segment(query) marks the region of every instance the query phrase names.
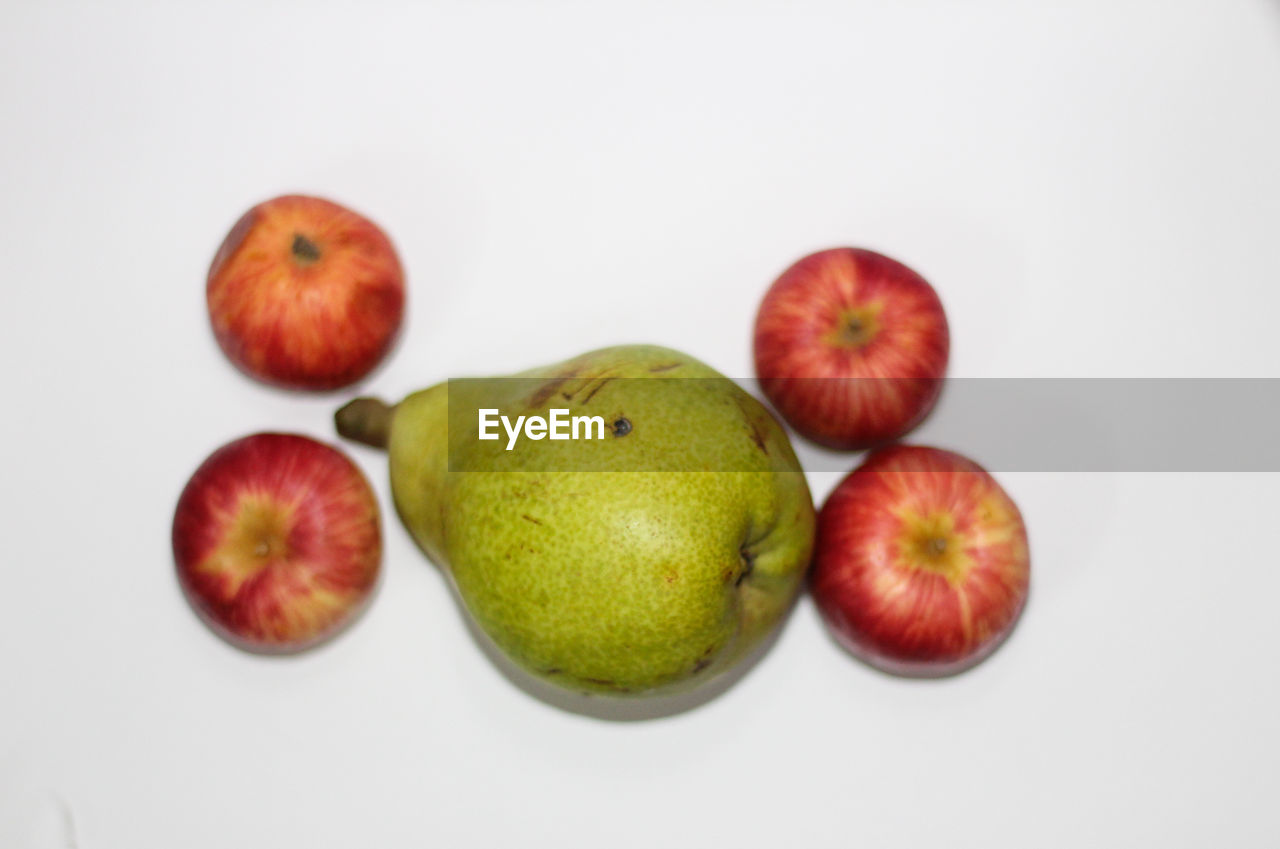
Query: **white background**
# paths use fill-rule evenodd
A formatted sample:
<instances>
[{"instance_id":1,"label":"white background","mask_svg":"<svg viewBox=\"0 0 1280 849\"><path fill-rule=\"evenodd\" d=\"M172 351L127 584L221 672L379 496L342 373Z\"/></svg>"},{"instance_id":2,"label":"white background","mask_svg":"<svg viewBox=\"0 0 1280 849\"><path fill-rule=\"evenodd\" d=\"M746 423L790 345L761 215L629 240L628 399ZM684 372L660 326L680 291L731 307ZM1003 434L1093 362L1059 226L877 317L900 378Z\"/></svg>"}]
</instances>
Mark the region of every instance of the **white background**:
<instances>
[{"instance_id":1,"label":"white background","mask_svg":"<svg viewBox=\"0 0 1280 849\"><path fill-rule=\"evenodd\" d=\"M991 0L750 4L468 3L4 4L0 17L0 346L5 375L0 470L0 844L6 847L451 846L1277 846L1280 549L1276 534L1280 479L1266 474L1000 474L1027 517L1033 552L1033 599L1013 639L982 667L942 683L892 680L837 650L805 598L771 652L730 690L692 710L643 722L604 721L557 708L513 685L473 642L443 581L391 516L383 457L351 448L387 507L381 591L365 617L334 643L297 659L260 659L225 646L192 616L173 579L168 530L186 476L219 444L258 429L292 430L331 440L330 411L350 394L299 398L249 383L225 361L209 334L203 296L206 267L224 232L251 203L292 190L326 195L366 213L389 231L409 272L410 308L403 344L361 389L391 398L446 377L506 373L606 345L646 341L680 348L733 376L750 376L750 327L759 296L781 268L813 249L848 243L883 250L917 268L938 287L952 323L954 376L1279 376L1280 5L1266 0L1016 3ZM819 502L839 476L810 475Z\"/></svg>"}]
</instances>

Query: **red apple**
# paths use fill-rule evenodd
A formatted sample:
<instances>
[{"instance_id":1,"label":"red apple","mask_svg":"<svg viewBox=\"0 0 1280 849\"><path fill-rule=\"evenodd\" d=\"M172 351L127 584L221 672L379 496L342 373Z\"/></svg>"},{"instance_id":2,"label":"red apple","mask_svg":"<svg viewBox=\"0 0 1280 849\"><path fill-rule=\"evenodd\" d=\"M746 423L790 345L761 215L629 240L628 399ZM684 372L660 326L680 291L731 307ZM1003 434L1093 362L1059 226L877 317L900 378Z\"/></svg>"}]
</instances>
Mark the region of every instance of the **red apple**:
<instances>
[{"instance_id":1,"label":"red apple","mask_svg":"<svg viewBox=\"0 0 1280 849\"><path fill-rule=\"evenodd\" d=\"M899 262L868 250L841 247L809 255L788 268L769 288L757 313L754 336L755 368L762 390L781 415L803 436L834 449L861 449L891 441L910 431L929 413L939 395L949 356L949 330L941 302L932 287L921 276Z\"/></svg>"},{"instance_id":2,"label":"red apple","mask_svg":"<svg viewBox=\"0 0 1280 849\"><path fill-rule=\"evenodd\" d=\"M263 432L236 440L217 450L196 470L180 496L173 523L172 542L180 586L194 608L217 633L242 648L265 653L288 653L308 648L335 634L359 612L370 597L379 572L381 557L379 511L373 492L360 470L339 450L304 436Z\"/></svg>"},{"instance_id":3,"label":"red apple","mask_svg":"<svg viewBox=\"0 0 1280 849\"><path fill-rule=\"evenodd\" d=\"M214 258L207 277L207 305L215 337L227 356L244 372L267 383L292 389L327 390L347 386L369 373L387 354L401 325L405 298L403 271L391 242L376 225L353 211L326 200L302 196L283 196L254 206L233 226Z\"/></svg>"},{"instance_id":4,"label":"red apple","mask_svg":"<svg viewBox=\"0 0 1280 849\"><path fill-rule=\"evenodd\" d=\"M1011 631L1025 603L1029 585L1029 553L1025 528L1019 509L992 476L975 463L955 453L929 447L893 446L875 451L837 486L824 504L819 517L811 590L824 619L841 644L871 665L894 674L931 678L963 671L988 656Z\"/></svg>"}]
</instances>

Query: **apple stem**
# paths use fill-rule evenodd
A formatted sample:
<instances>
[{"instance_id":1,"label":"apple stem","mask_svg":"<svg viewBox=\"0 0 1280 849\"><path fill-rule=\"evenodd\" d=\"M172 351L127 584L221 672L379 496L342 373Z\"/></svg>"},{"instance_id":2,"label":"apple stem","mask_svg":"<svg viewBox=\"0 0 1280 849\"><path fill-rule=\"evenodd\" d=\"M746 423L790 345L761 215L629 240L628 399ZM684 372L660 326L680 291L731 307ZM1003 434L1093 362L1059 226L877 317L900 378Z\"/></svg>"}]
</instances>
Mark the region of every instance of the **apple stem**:
<instances>
[{"instance_id":1,"label":"apple stem","mask_svg":"<svg viewBox=\"0 0 1280 849\"><path fill-rule=\"evenodd\" d=\"M384 450L388 443L391 422L394 408L377 398L361 397L346 404L335 413L334 419L337 432L343 438Z\"/></svg>"},{"instance_id":2,"label":"apple stem","mask_svg":"<svg viewBox=\"0 0 1280 849\"><path fill-rule=\"evenodd\" d=\"M291 246L291 251L295 259L301 264L308 265L317 261L320 257L320 251L318 246L304 235L296 233Z\"/></svg>"}]
</instances>

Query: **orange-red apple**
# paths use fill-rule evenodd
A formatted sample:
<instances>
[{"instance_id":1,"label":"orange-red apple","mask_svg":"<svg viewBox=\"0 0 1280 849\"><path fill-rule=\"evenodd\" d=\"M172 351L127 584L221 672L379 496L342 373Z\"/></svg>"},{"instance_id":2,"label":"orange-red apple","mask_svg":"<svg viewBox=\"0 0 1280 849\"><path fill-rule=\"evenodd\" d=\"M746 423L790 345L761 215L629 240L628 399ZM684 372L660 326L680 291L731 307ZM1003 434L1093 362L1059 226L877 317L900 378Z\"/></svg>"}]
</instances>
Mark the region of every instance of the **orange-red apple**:
<instances>
[{"instance_id":1,"label":"orange-red apple","mask_svg":"<svg viewBox=\"0 0 1280 849\"><path fill-rule=\"evenodd\" d=\"M806 256L790 267L772 284L759 307L754 332L755 369L763 392L786 421L801 435L834 449L861 449L896 440L920 423L937 401L949 357L949 330L943 307L933 287L916 272L889 257L864 249L836 248Z\"/></svg>"},{"instance_id":2,"label":"orange-red apple","mask_svg":"<svg viewBox=\"0 0 1280 849\"><path fill-rule=\"evenodd\" d=\"M823 618L839 642L856 656L885 671L906 676L935 677L963 671L989 655L1011 631L1027 599L1030 571L1027 535L1019 509L994 478L974 462L949 451L919 446L893 446L875 451L837 486L825 503L819 517L811 590Z\"/></svg>"},{"instance_id":3,"label":"orange-red apple","mask_svg":"<svg viewBox=\"0 0 1280 849\"><path fill-rule=\"evenodd\" d=\"M216 339L225 353L242 371L264 382L291 389L328 390L347 386L369 373L390 350L402 322L405 296L403 270L390 240L375 224L355 212L325 199L291 194L258 204L241 217L219 247L209 270L206 291L208 311Z\"/></svg>"},{"instance_id":4,"label":"orange-red apple","mask_svg":"<svg viewBox=\"0 0 1280 849\"><path fill-rule=\"evenodd\" d=\"M264 653L288 653L308 648L330 637L354 618L370 597L380 569L381 545L379 511L373 492L360 470L341 451L305 436L263 432L236 440L215 451L195 472L181 494L173 521L172 543L180 586L196 612L220 635L241 648Z\"/></svg>"}]
</instances>

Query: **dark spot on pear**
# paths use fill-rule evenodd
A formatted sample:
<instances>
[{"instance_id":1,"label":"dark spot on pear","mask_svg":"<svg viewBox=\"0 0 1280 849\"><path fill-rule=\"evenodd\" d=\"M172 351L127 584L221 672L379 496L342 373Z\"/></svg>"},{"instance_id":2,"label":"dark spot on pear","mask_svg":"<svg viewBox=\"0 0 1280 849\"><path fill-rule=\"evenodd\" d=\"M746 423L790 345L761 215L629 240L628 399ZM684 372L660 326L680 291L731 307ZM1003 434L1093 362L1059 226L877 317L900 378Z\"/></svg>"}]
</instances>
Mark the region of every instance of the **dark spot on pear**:
<instances>
[{"instance_id":1,"label":"dark spot on pear","mask_svg":"<svg viewBox=\"0 0 1280 849\"><path fill-rule=\"evenodd\" d=\"M615 421L612 427L614 437L621 437L630 433L632 429L632 424L627 418L623 417Z\"/></svg>"},{"instance_id":2,"label":"dark spot on pear","mask_svg":"<svg viewBox=\"0 0 1280 849\"><path fill-rule=\"evenodd\" d=\"M648 369L649 373L658 373L672 370L679 367L683 363L679 362L655 366Z\"/></svg>"},{"instance_id":3,"label":"dark spot on pear","mask_svg":"<svg viewBox=\"0 0 1280 849\"><path fill-rule=\"evenodd\" d=\"M600 389L614 378L610 377L605 377L599 382L582 401L582 405L586 405L591 399Z\"/></svg>"},{"instance_id":4,"label":"dark spot on pear","mask_svg":"<svg viewBox=\"0 0 1280 849\"><path fill-rule=\"evenodd\" d=\"M522 514L522 518L530 522L538 525L542 525L544 523L542 521L531 516L527 514Z\"/></svg>"},{"instance_id":5,"label":"dark spot on pear","mask_svg":"<svg viewBox=\"0 0 1280 849\"><path fill-rule=\"evenodd\" d=\"M732 400L742 414L747 423L750 432L750 436L760 450L766 454L769 454L765 439L765 435L760 426L757 414L740 398L733 396Z\"/></svg>"},{"instance_id":6,"label":"dark spot on pear","mask_svg":"<svg viewBox=\"0 0 1280 849\"><path fill-rule=\"evenodd\" d=\"M613 680L587 677L580 678L583 682L609 688L619 692L629 692L629 688L621 685L617 682Z\"/></svg>"},{"instance_id":7,"label":"dark spot on pear","mask_svg":"<svg viewBox=\"0 0 1280 849\"><path fill-rule=\"evenodd\" d=\"M554 395L563 385L578 374L576 370L571 370L564 375L546 380L529 398L529 404L534 408L540 407Z\"/></svg>"}]
</instances>

